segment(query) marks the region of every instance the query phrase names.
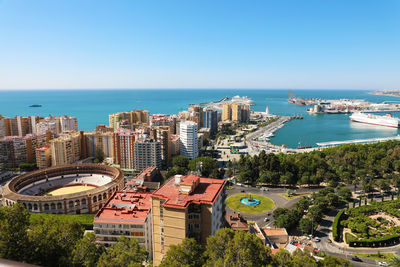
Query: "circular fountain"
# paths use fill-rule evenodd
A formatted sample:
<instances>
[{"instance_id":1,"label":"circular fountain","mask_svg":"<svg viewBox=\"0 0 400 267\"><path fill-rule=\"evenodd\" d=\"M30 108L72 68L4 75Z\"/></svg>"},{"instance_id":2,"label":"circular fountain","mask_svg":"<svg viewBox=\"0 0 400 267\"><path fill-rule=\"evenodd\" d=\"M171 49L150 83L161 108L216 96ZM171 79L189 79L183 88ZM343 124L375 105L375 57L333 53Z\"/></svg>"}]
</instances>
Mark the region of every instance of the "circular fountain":
<instances>
[{"instance_id":1,"label":"circular fountain","mask_svg":"<svg viewBox=\"0 0 400 267\"><path fill-rule=\"evenodd\" d=\"M260 200L256 199L251 196L251 195L250 193L248 198L243 198L239 201L243 204L249 206L255 206L260 204Z\"/></svg>"}]
</instances>

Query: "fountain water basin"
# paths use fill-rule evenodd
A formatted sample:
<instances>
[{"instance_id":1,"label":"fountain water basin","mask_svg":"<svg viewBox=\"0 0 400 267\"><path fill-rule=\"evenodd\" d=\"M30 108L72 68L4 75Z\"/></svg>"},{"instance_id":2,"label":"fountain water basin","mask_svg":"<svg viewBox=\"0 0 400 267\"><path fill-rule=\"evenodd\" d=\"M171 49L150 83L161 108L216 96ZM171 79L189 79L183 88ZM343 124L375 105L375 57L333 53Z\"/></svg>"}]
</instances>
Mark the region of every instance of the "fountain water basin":
<instances>
[{"instance_id":1,"label":"fountain water basin","mask_svg":"<svg viewBox=\"0 0 400 267\"><path fill-rule=\"evenodd\" d=\"M243 204L249 206L255 206L260 204L260 200L253 198L252 197L250 193L248 198L243 198L239 201Z\"/></svg>"}]
</instances>

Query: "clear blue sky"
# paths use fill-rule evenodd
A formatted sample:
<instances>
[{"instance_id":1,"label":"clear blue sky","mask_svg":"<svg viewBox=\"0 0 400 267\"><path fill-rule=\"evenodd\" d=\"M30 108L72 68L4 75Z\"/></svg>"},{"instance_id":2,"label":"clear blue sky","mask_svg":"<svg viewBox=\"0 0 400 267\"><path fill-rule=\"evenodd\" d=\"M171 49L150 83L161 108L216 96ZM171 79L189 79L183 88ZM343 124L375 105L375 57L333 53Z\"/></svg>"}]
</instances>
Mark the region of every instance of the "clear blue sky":
<instances>
[{"instance_id":1,"label":"clear blue sky","mask_svg":"<svg viewBox=\"0 0 400 267\"><path fill-rule=\"evenodd\" d=\"M43 0L0 0L0 89L115 88L265 88L400 89L400 0L290 0L230 1L203 0L199 1L145 0L137 1Z\"/></svg>"}]
</instances>

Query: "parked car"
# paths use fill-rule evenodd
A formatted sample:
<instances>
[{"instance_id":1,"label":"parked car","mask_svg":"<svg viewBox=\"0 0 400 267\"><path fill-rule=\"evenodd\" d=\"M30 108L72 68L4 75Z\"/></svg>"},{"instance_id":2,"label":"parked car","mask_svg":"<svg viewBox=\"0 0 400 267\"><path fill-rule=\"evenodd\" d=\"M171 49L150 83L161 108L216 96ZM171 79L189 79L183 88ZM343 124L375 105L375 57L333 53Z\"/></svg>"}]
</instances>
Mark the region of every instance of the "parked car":
<instances>
[{"instance_id":1,"label":"parked car","mask_svg":"<svg viewBox=\"0 0 400 267\"><path fill-rule=\"evenodd\" d=\"M264 222L268 222L270 219L266 217L265 219L264 217Z\"/></svg>"},{"instance_id":2,"label":"parked car","mask_svg":"<svg viewBox=\"0 0 400 267\"><path fill-rule=\"evenodd\" d=\"M361 262L363 261L357 256L356 256L352 257L353 262L354 261Z\"/></svg>"},{"instance_id":3,"label":"parked car","mask_svg":"<svg viewBox=\"0 0 400 267\"><path fill-rule=\"evenodd\" d=\"M388 266L388 264L387 263L383 261L379 261L378 264L380 266Z\"/></svg>"},{"instance_id":4,"label":"parked car","mask_svg":"<svg viewBox=\"0 0 400 267\"><path fill-rule=\"evenodd\" d=\"M316 242L320 242L321 241L319 237L315 237L314 240Z\"/></svg>"}]
</instances>

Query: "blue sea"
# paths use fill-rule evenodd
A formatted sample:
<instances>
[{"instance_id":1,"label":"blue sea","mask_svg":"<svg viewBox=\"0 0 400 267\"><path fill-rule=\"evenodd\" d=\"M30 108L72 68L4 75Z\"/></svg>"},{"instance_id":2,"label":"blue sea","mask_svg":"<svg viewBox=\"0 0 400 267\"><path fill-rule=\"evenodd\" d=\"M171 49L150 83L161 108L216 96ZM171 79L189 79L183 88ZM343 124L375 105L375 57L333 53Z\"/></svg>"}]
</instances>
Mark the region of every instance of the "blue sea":
<instances>
[{"instance_id":1,"label":"blue sea","mask_svg":"<svg viewBox=\"0 0 400 267\"><path fill-rule=\"evenodd\" d=\"M255 105L253 109L257 111L264 111L268 105L271 114L286 115L303 115L304 120L293 120L289 122L281 129L277 131L271 141L275 144L285 144L289 147L306 146L316 146L316 142L334 141L367 138L395 136L400 133L398 129L368 125L350 122L347 114L327 114L311 115L306 112L307 107L291 104L284 100L265 100L269 99L288 99L288 90L220 89L186 89L178 89L174 90L166 89L143 89L141 90L48 90L0 91L0 114L7 117L35 115L35 116L60 115L64 114L78 117L79 130L91 131L99 124L108 124L108 114L116 112L138 109L147 109L152 114L160 113L169 114L174 114L187 109L189 104L219 100L226 96L247 96L253 99ZM305 98L309 97L329 99L338 99L342 98L363 99L373 102L395 101L400 99L395 97L371 95L365 90L293 90L294 94ZM31 104L42 104L41 108L30 108ZM400 114L393 113L394 116L400 116Z\"/></svg>"}]
</instances>

